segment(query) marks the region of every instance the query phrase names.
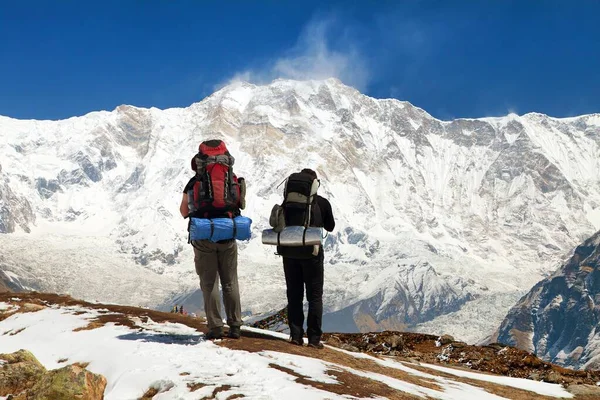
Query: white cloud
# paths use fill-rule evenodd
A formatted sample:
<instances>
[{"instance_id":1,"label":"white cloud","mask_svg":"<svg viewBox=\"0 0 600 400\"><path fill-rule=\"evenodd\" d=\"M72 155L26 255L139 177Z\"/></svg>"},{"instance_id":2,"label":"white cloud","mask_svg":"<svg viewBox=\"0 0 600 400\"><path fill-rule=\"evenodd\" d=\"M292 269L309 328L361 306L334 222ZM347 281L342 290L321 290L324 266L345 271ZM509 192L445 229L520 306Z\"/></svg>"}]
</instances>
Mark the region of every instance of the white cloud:
<instances>
[{"instance_id":1,"label":"white cloud","mask_svg":"<svg viewBox=\"0 0 600 400\"><path fill-rule=\"evenodd\" d=\"M365 90L369 80L369 72L364 58L356 47L349 41L342 38L346 35L334 35L332 31L339 26L333 18L312 20L302 31L295 46L281 56L274 58L266 63L260 69L247 69L239 72L218 87L237 81L245 81L260 84L268 83L277 78L301 80L337 78L343 82L360 90Z\"/></svg>"}]
</instances>

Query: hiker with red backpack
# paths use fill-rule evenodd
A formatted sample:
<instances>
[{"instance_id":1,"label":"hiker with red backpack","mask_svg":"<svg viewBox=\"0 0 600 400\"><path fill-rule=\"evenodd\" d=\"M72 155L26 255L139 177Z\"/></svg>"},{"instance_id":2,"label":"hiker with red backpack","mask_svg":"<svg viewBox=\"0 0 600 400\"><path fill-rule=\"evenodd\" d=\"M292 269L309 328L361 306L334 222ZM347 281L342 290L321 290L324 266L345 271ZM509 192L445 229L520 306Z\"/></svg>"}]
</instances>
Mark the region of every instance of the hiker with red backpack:
<instances>
[{"instance_id":1,"label":"hiker with red backpack","mask_svg":"<svg viewBox=\"0 0 600 400\"><path fill-rule=\"evenodd\" d=\"M224 334L224 325L220 312L219 279L221 283L224 307L229 328L228 338L240 339L242 321L237 272L237 240L249 240L251 219L241 216L241 211L245 206L245 182L243 178L238 178L233 172L234 157L231 156L222 140L208 140L199 144L199 152L192 158L191 167L195 174L184 188L180 209L181 216L191 219L188 226L190 242L194 248L196 271L200 279L200 285L203 295L205 313L209 330L205 337L210 340L223 338Z\"/></svg>"},{"instance_id":2,"label":"hiker with red backpack","mask_svg":"<svg viewBox=\"0 0 600 400\"><path fill-rule=\"evenodd\" d=\"M316 172L310 169L304 169L299 173L292 173L285 182L283 205L275 205L272 211L270 222L273 229L263 231L263 243L277 245L277 254L282 255L286 284L288 322L290 333L290 343L302 346L304 333L304 317L303 304L305 286L308 303L307 329L308 346L319 349L323 348L321 341L322 329L324 270L324 252L322 244L322 229L314 228L322 228L329 232L333 231L335 223L330 202L316 193L320 184ZM318 232L316 239L314 231Z\"/></svg>"}]
</instances>

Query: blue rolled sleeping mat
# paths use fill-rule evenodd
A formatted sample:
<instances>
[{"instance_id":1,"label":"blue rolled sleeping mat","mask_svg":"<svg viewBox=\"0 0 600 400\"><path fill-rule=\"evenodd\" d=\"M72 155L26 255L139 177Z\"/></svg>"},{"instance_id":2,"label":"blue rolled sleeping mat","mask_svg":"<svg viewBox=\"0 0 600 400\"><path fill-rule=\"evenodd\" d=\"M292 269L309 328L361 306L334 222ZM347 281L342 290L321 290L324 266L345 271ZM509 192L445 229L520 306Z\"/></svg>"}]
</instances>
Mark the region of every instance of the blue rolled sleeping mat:
<instances>
[{"instance_id":1,"label":"blue rolled sleeping mat","mask_svg":"<svg viewBox=\"0 0 600 400\"><path fill-rule=\"evenodd\" d=\"M232 219L230 218L217 218L211 219L195 218L191 218L189 230L191 241L200 240L209 240L215 242L222 240L234 239L239 240L249 240L251 236L251 226L252 220L244 216L238 216Z\"/></svg>"}]
</instances>

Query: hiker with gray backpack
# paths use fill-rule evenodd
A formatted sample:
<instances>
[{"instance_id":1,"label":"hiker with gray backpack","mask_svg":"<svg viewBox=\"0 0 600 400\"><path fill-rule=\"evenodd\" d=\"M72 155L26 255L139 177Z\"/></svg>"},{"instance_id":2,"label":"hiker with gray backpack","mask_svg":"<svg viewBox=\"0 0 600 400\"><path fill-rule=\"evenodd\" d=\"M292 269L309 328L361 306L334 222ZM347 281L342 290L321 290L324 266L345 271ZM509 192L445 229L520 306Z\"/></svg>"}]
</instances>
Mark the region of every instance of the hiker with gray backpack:
<instances>
[{"instance_id":1,"label":"hiker with gray backpack","mask_svg":"<svg viewBox=\"0 0 600 400\"><path fill-rule=\"evenodd\" d=\"M324 348L321 342L322 328L324 271L324 253L322 243L322 230L333 231L335 223L330 202L316 193L320 185L316 172L310 169L304 169L299 173L292 173L285 182L284 199L281 205L274 205L269 222L273 229L263 231L263 244L277 245L277 254L282 255L286 284L288 322L290 333L290 343L302 346L304 333L304 317L303 304L305 287L308 304L307 329L308 346L319 349Z\"/></svg>"},{"instance_id":2,"label":"hiker with gray backpack","mask_svg":"<svg viewBox=\"0 0 600 400\"><path fill-rule=\"evenodd\" d=\"M221 283L224 307L229 328L228 338L240 339L242 322L237 270L237 240L248 240L250 236L250 226L252 221L248 218L241 216L241 210L245 208L245 180L236 176L233 172L234 159L228 151L224 142L220 140L209 140L201 143L197 154L192 158L191 167L195 174L184 188L180 209L181 216L188 219L189 241L194 249L194 260L196 272L199 276L207 322L209 330L205 337L210 340L223 338L224 332L224 324L220 313L221 305L219 295L219 279Z\"/></svg>"}]
</instances>

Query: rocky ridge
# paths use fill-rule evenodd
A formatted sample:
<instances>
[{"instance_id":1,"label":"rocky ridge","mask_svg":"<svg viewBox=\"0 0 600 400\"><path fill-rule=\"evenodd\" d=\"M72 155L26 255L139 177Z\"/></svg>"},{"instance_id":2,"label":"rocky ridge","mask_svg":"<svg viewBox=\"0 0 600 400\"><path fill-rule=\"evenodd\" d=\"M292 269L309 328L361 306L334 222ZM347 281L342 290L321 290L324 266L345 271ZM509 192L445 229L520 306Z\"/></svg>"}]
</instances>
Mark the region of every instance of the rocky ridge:
<instances>
[{"instance_id":1,"label":"rocky ridge","mask_svg":"<svg viewBox=\"0 0 600 400\"><path fill-rule=\"evenodd\" d=\"M600 334L598 330L600 318L600 310L597 305L600 301L600 231L577 247L568 261L550 276L536 284L509 312L492 339L530 351L545 359L564 366L586 369L597 369L600 365Z\"/></svg>"}]
</instances>

